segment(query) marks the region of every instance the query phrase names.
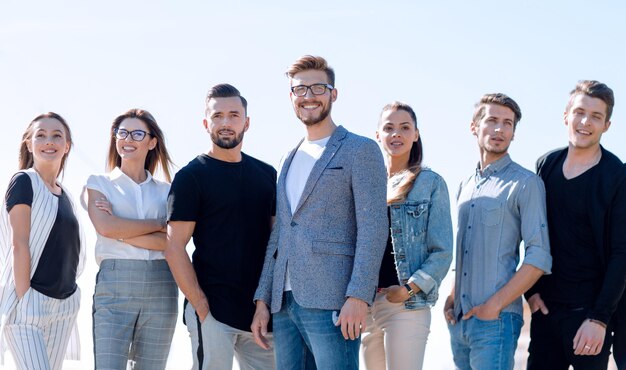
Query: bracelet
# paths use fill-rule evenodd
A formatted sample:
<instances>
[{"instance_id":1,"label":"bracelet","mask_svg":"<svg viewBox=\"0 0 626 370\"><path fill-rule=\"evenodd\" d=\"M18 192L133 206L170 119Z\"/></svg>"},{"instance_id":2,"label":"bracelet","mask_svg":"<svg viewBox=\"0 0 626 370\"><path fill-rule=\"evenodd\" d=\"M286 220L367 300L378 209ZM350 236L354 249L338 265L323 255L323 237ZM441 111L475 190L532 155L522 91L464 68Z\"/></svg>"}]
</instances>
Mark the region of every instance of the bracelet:
<instances>
[{"instance_id":1,"label":"bracelet","mask_svg":"<svg viewBox=\"0 0 626 370\"><path fill-rule=\"evenodd\" d=\"M407 289L409 297L413 297L415 294L415 292L407 282L406 284L404 284L405 289Z\"/></svg>"},{"instance_id":2,"label":"bracelet","mask_svg":"<svg viewBox=\"0 0 626 370\"><path fill-rule=\"evenodd\" d=\"M606 329L607 327L607 326L604 322L597 320L589 318L589 319L586 320L589 321L589 322L597 324L601 326Z\"/></svg>"}]
</instances>

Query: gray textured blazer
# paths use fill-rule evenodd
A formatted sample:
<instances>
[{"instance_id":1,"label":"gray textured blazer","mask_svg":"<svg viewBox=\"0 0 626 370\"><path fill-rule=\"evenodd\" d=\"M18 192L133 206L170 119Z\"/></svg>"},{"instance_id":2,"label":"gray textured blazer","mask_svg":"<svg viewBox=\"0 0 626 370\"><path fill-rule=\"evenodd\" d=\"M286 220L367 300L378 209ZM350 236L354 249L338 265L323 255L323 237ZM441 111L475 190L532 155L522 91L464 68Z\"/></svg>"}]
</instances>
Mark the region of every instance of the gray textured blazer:
<instances>
[{"instance_id":1,"label":"gray textured blazer","mask_svg":"<svg viewBox=\"0 0 626 370\"><path fill-rule=\"evenodd\" d=\"M254 300L261 300L270 305L273 314L281 309L287 263L289 267L292 292L297 303L303 307L332 310L340 310L347 297L355 297L371 304L377 287L379 270L389 231L386 201L386 171L379 147L373 140L353 134L340 125L331 136L321 157L315 164L308 178L296 211L292 215L286 192L286 179L289 168L298 147L294 148L286 155L277 184L277 199L276 220L269 240L262 273Z\"/></svg>"}]
</instances>

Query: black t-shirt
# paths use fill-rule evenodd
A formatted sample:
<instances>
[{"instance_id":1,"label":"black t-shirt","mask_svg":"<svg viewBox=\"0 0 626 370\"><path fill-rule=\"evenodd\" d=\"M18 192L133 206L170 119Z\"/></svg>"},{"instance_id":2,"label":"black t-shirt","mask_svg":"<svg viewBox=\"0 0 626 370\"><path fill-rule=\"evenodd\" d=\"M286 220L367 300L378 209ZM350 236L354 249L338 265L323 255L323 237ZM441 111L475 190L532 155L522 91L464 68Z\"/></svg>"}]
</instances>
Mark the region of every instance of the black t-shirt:
<instances>
[{"instance_id":1,"label":"black t-shirt","mask_svg":"<svg viewBox=\"0 0 626 370\"><path fill-rule=\"evenodd\" d=\"M64 191L60 196L54 195L59 198L57 215L45 245L35 272L30 283L31 287L44 295L57 299L64 299L72 295L77 288L76 279L80 250L79 226L70 201ZM15 205L22 204L32 207L33 197L32 183L28 174L20 172L11 179L6 195L6 207L9 212ZM37 231L31 229L31 233Z\"/></svg>"},{"instance_id":2,"label":"black t-shirt","mask_svg":"<svg viewBox=\"0 0 626 370\"><path fill-rule=\"evenodd\" d=\"M194 251L192 255L193 265L201 288L207 296L212 316L217 320L234 328L249 331L255 309L253 298L260 276L271 229L271 217L275 215L276 191L276 171L269 165L242 153L242 161L235 163L221 161L204 154L197 157L177 173L172 183L168 199L168 221L196 221L193 235Z\"/></svg>"},{"instance_id":3,"label":"black t-shirt","mask_svg":"<svg viewBox=\"0 0 626 370\"><path fill-rule=\"evenodd\" d=\"M398 285L398 277L395 264L391 234L388 234L387 245L383 257L379 274L378 288L386 288L392 285ZM390 211L388 206L388 216L390 219Z\"/></svg>"},{"instance_id":4,"label":"black t-shirt","mask_svg":"<svg viewBox=\"0 0 626 370\"><path fill-rule=\"evenodd\" d=\"M595 246L588 207L588 199L594 174L595 166L576 177L568 180L564 176L562 170L564 159L555 164L555 170L545 179L547 212L551 250L553 258L552 274L544 276L542 296L544 300L572 305L591 306L595 300L596 294L601 286L604 273L599 251Z\"/></svg>"}]
</instances>

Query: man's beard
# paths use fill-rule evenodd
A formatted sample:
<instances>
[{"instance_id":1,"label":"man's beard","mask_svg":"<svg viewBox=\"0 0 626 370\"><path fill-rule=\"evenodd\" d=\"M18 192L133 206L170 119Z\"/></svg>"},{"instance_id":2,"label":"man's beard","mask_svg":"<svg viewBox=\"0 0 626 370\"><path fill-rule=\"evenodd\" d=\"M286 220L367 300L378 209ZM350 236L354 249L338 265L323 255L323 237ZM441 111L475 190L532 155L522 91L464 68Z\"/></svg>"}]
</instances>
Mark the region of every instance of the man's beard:
<instances>
[{"instance_id":1,"label":"man's beard","mask_svg":"<svg viewBox=\"0 0 626 370\"><path fill-rule=\"evenodd\" d=\"M328 104L324 110L316 117L312 117L306 118L302 115L300 114L300 110L298 109L296 110L296 114L297 116L301 121L303 123L307 126L312 126L326 119L329 115L331 111L332 105L332 101L329 101Z\"/></svg>"},{"instance_id":2,"label":"man's beard","mask_svg":"<svg viewBox=\"0 0 626 370\"><path fill-rule=\"evenodd\" d=\"M211 134L210 136L213 143L219 147L223 149L230 149L234 148L242 142L244 135L244 131L240 132L242 133L236 134L235 132L235 137L231 139L223 139L219 137L219 133Z\"/></svg>"}]
</instances>

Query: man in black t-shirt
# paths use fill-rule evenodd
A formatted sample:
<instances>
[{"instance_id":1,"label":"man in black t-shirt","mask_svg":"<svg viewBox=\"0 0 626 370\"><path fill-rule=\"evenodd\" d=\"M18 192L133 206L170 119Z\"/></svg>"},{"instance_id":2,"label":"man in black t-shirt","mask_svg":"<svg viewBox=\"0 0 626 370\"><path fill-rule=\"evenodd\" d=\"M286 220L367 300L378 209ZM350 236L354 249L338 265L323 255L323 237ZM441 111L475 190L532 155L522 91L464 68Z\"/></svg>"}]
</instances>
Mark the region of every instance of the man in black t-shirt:
<instances>
[{"instance_id":1,"label":"man in black t-shirt","mask_svg":"<svg viewBox=\"0 0 626 370\"><path fill-rule=\"evenodd\" d=\"M626 283L626 179L623 162L600 145L601 136L609 129L614 100L612 89L597 81L580 81L572 92L564 115L569 137L569 147L549 153L538 160L537 169L545 184L549 235L553 259L552 274L542 277L526 295L533 314L531 324L528 369L567 370L571 364L576 369L606 369L612 341L611 331L615 330L614 350L619 369L626 369L624 330L624 313L615 312Z\"/></svg>"},{"instance_id":2,"label":"man in black t-shirt","mask_svg":"<svg viewBox=\"0 0 626 370\"><path fill-rule=\"evenodd\" d=\"M266 248L275 214L275 195L276 173L273 167L241 152L243 137L249 126L246 101L232 85L220 84L210 89L206 101L206 116L203 123L211 138L209 153L200 155L179 171L174 178L168 199L168 240L165 255L177 283L186 297L184 319L191 337L194 356L193 369L231 369L235 351L242 368L274 369L274 353L256 346L249 328L255 311L253 297L262 269ZM184 248L192 236L195 248L191 261Z\"/></svg>"}]
</instances>

